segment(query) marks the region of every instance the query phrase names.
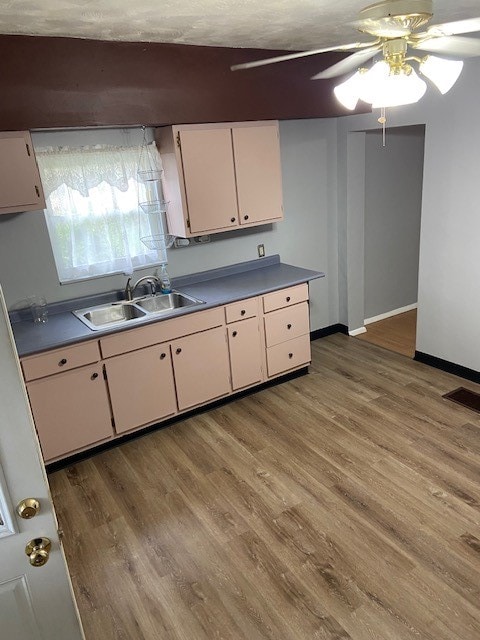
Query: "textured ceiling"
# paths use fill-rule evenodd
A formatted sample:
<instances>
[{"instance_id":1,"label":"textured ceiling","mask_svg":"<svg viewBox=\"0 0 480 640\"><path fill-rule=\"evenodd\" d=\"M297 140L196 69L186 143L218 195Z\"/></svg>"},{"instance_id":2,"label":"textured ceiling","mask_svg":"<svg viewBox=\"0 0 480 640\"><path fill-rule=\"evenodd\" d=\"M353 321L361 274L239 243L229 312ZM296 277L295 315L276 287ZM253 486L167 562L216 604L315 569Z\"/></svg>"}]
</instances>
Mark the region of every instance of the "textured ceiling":
<instances>
[{"instance_id":1,"label":"textured ceiling","mask_svg":"<svg viewBox=\"0 0 480 640\"><path fill-rule=\"evenodd\" d=\"M225 0L104 0L7 0L0 3L0 33L54 36L68 36L104 40L163 42L217 46L299 50L334 45L363 39L348 23L356 18L358 11L371 2L362 0ZM438 0L434 2L435 10L434 23L480 16L480 0Z\"/></svg>"}]
</instances>

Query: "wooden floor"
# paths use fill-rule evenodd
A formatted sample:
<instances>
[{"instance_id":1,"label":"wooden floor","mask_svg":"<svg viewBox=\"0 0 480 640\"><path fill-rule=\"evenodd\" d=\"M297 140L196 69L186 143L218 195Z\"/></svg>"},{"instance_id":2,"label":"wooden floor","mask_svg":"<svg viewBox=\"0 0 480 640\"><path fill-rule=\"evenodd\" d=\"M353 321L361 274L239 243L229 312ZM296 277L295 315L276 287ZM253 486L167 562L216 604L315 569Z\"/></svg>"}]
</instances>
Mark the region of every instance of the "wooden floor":
<instances>
[{"instance_id":1,"label":"wooden floor","mask_svg":"<svg viewBox=\"0 0 480 640\"><path fill-rule=\"evenodd\" d=\"M440 397L461 384L477 390L476 385L347 336L338 334L313 342L314 362L309 375L255 394L117 448L52 475L51 484L87 640L210 640L214 639L271 640L479 640L480 634L480 416Z\"/></svg>"},{"instance_id":2,"label":"wooden floor","mask_svg":"<svg viewBox=\"0 0 480 640\"><path fill-rule=\"evenodd\" d=\"M381 346L391 351L405 355L412 358L415 354L416 336L416 329L417 309L366 325L367 332L359 335L358 338L364 341Z\"/></svg>"}]
</instances>

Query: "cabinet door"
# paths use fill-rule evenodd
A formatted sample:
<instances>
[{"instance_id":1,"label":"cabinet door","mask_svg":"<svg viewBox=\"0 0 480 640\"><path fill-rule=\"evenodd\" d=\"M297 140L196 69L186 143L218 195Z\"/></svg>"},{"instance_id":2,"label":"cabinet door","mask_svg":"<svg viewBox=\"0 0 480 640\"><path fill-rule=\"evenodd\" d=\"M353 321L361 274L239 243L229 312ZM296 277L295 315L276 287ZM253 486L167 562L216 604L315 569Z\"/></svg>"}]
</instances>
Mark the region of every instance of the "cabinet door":
<instances>
[{"instance_id":1,"label":"cabinet door","mask_svg":"<svg viewBox=\"0 0 480 640\"><path fill-rule=\"evenodd\" d=\"M230 361L232 380L232 386L234 390L240 389L256 383L262 381L262 367L261 346L258 319L257 317L237 322L230 325L227 330L230 355Z\"/></svg>"},{"instance_id":2,"label":"cabinet door","mask_svg":"<svg viewBox=\"0 0 480 640\"><path fill-rule=\"evenodd\" d=\"M231 391L229 375L229 363L225 327L220 327L179 339L171 344L176 388L179 409L183 410L225 395Z\"/></svg>"},{"instance_id":3,"label":"cabinet door","mask_svg":"<svg viewBox=\"0 0 480 640\"><path fill-rule=\"evenodd\" d=\"M113 436L109 401L101 364L95 364L27 383L27 388L36 427L45 461L61 457L109 438Z\"/></svg>"},{"instance_id":4,"label":"cabinet door","mask_svg":"<svg viewBox=\"0 0 480 640\"><path fill-rule=\"evenodd\" d=\"M156 421L176 412L176 402L171 358L169 345L158 345L153 347L143 349L109 359L105 363L116 433L121 433Z\"/></svg>"},{"instance_id":5,"label":"cabinet door","mask_svg":"<svg viewBox=\"0 0 480 640\"><path fill-rule=\"evenodd\" d=\"M207 130L185 130L180 132L182 163L191 234L207 233L217 229L233 228L238 226L238 214L231 132L231 128L219 128Z\"/></svg>"},{"instance_id":6,"label":"cabinet door","mask_svg":"<svg viewBox=\"0 0 480 640\"><path fill-rule=\"evenodd\" d=\"M240 224L249 224L264 221L283 219L280 151L277 124L253 127L240 127L232 129L233 137L239 213Z\"/></svg>"},{"instance_id":7,"label":"cabinet door","mask_svg":"<svg viewBox=\"0 0 480 640\"><path fill-rule=\"evenodd\" d=\"M6 132L0 134L0 213L8 213L38 209L43 209L45 205L41 184L30 136L28 132Z\"/></svg>"}]
</instances>

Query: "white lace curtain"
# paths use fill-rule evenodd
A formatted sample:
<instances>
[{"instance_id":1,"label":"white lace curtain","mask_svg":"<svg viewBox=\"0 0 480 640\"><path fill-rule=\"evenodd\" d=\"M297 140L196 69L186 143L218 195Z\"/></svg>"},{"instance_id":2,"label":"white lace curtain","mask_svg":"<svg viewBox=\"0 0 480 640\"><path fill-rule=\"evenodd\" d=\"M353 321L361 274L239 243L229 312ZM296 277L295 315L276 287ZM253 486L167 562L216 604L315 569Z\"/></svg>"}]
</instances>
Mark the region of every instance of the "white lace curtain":
<instances>
[{"instance_id":1,"label":"white lace curtain","mask_svg":"<svg viewBox=\"0 0 480 640\"><path fill-rule=\"evenodd\" d=\"M138 164L141 151L141 146L126 147L94 146L96 147L35 149L47 203L45 215L59 278L62 283L114 273L131 273L134 269L156 264L160 261L158 252L148 250L139 238L152 233L151 222L147 214L138 212L139 190L144 186L137 181ZM153 145L152 151L161 163L158 153Z\"/></svg>"}]
</instances>

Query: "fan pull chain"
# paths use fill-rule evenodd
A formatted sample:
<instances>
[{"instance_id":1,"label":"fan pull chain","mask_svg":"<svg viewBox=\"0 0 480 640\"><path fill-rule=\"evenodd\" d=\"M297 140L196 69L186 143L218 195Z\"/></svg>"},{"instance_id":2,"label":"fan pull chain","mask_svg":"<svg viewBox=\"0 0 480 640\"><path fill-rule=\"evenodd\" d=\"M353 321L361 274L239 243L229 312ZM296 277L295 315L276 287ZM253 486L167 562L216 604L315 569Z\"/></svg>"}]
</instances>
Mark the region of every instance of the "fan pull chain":
<instances>
[{"instance_id":1,"label":"fan pull chain","mask_svg":"<svg viewBox=\"0 0 480 640\"><path fill-rule=\"evenodd\" d=\"M382 146L385 147L386 145L386 114L385 107L381 107L381 115L378 119L378 121L382 126Z\"/></svg>"}]
</instances>

